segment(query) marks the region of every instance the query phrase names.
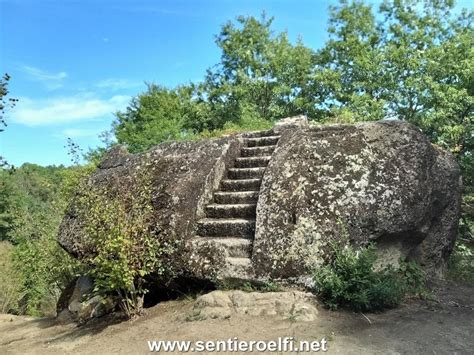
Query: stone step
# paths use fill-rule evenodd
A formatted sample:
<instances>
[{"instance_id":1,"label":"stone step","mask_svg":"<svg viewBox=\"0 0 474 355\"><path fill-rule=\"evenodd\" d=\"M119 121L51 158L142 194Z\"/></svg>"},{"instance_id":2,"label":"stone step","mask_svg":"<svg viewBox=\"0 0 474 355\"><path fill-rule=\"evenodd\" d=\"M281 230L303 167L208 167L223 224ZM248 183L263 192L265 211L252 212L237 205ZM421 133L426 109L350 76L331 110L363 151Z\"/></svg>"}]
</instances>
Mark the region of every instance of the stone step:
<instances>
[{"instance_id":1,"label":"stone step","mask_svg":"<svg viewBox=\"0 0 474 355\"><path fill-rule=\"evenodd\" d=\"M219 204L253 204L257 203L258 198L259 194L259 191L220 191L214 193L214 201ZM238 181L240 180L235 180Z\"/></svg>"},{"instance_id":2,"label":"stone step","mask_svg":"<svg viewBox=\"0 0 474 355\"><path fill-rule=\"evenodd\" d=\"M243 238L227 237L199 237L193 238L193 243L210 243L222 248L225 252L226 257L241 258L249 258L251 254L252 246L252 241L248 239Z\"/></svg>"},{"instance_id":3,"label":"stone step","mask_svg":"<svg viewBox=\"0 0 474 355\"><path fill-rule=\"evenodd\" d=\"M258 178L262 178L263 174L264 174L265 168L263 167L259 167L255 168L232 168L228 169L228 177L231 179L239 179Z\"/></svg>"},{"instance_id":4,"label":"stone step","mask_svg":"<svg viewBox=\"0 0 474 355\"><path fill-rule=\"evenodd\" d=\"M218 237L227 236L232 237L253 238L255 227L255 219L239 219L235 218L223 219L217 219L205 218L207 219L202 219L197 222L197 235L204 237L210 237L214 236Z\"/></svg>"},{"instance_id":5,"label":"stone step","mask_svg":"<svg viewBox=\"0 0 474 355\"><path fill-rule=\"evenodd\" d=\"M261 137L245 138L244 141L247 147L268 146L277 144L279 139L280 139L280 136L269 136L265 137Z\"/></svg>"},{"instance_id":6,"label":"stone step","mask_svg":"<svg viewBox=\"0 0 474 355\"><path fill-rule=\"evenodd\" d=\"M236 158L235 163L235 167L238 168L245 168L262 167L266 167L268 164L271 158L271 156L258 156L254 157L242 157Z\"/></svg>"},{"instance_id":7,"label":"stone step","mask_svg":"<svg viewBox=\"0 0 474 355\"><path fill-rule=\"evenodd\" d=\"M241 135L245 138L266 137L271 136L275 136L275 132L271 129L270 130L258 131L246 132Z\"/></svg>"},{"instance_id":8,"label":"stone step","mask_svg":"<svg viewBox=\"0 0 474 355\"><path fill-rule=\"evenodd\" d=\"M224 267L219 273L218 277L221 279L234 279L245 280L252 279L254 274L252 264L250 258L240 257L226 257L226 263Z\"/></svg>"},{"instance_id":9,"label":"stone step","mask_svg":"<svg viewBox=\"0 0 474 355\"><path fill-rule=\"evenodd\" d=\"M263 156L271 155L275 149L277 145L268 145L270 146L250 147L242 147L241 150L241 155L242 157Z\"/></svg>"},{"instance_id":10,"label":"stone step","mask_svg":"<svg viewBox=\"0 0 474 355\"><path fill-rule=\"evenodd\" d=\"M207 217L212 218L256 218L256 204L211 204L206 206L206 213Z\"/></svg>"},{"instance_id":11,"label":"stone step","mask_svg":"<svg viewBox=\"0 0 474 355\"><path fill-rule=\"evenodd\" d=\"M257 178L258 179L239 179L241 180L233 179L234 180L229 179L225 179L221 181L221 189L224 191L248 191L259 190L261 183L261 179Z\"/></svg>"}]
</instances>

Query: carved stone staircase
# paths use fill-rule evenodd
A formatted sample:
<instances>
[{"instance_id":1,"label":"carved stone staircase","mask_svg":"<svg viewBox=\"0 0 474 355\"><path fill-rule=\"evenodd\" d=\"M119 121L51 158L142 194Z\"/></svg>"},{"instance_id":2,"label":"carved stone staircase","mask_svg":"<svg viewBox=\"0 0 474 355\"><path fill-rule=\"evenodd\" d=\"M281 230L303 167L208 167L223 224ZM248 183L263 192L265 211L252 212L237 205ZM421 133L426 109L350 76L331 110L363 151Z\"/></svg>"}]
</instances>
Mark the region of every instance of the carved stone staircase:
<instances>
[{"instance_id":1,"label":"carved stone staircase","mask_svg":"<svg viewBox=\"0 0 474 355\"><path fill-rule=\"evenodd\" d=\"M227 169L227 176L221 182L219 190L214 193L213 202L205 207L206 217L198 222L196 241L213 243L221 247L225 252L226 266L218 277L225 278L245 278L252 273L251 258L252 247L255 231L256 208L263 174L280 137L275 135L271 130L252 133L244 138L244 144L239 155L236 159L233 167Z\"/></svg>"}]
</instances>

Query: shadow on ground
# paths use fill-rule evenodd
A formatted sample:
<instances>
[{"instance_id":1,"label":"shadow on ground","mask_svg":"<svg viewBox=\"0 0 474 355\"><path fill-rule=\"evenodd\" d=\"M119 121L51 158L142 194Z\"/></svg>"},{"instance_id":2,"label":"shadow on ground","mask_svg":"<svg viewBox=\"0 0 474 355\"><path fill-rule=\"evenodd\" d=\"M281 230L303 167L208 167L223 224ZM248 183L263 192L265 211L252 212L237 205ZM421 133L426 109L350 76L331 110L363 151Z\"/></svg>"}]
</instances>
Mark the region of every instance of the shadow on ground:
<instances>
[{"instance_id":1,"label":"shadow on ground","mask_svg":"<svg viewBox=\"0 0 474 355\"><path fill-rule=\"evenodd\" d=\"M30 353L61 354L68 352L79 354L105 354L114 353L127 354L148 353L147 340L226 340L237 336L241 340L274 340L280 337L293 337L297 340L319 340L324 337L329 341L329 353L354 354L469 354L474 347L474 288L447 282L438 281L433 284L433 300L409 300L401 307L382 313L361 314L344 311L333 312L320 308L318 319L312 322L299 322L288 319L280 320L270 317L235 316L225 320L207 319L196 321L186 321L186 314L192 311L193 299L183 299L161 303L148 309L146 315L134 321L123 321L113 316L80 326L72 324L62 325L51 319L38 319L5 315L0 315L0 354L26 354Z\"/></svg>"}]
</instances>

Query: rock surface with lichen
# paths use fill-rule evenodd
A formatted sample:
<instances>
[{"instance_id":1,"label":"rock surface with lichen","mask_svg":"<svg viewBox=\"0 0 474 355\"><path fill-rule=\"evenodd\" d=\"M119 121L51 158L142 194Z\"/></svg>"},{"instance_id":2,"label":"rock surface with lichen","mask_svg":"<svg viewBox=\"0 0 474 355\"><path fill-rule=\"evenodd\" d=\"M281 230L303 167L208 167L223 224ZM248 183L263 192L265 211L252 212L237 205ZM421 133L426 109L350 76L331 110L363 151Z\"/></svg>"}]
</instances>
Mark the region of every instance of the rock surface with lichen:
<instances>
[{"instance_id":1,"label":"rock surface with lichen","mask_svg":"<svg viewBox=\"0 0 474 355\"><path fill-rule=\"evenodd\" d=\"M459 167L451 154L435 146L414 126L400 121L384 121L351 125L310 126L301 116L280 122L270 133L281 136L264 172L256 210L255 236L251 250L252 278L304 278L322 263L330 240L341 240L362 245L373 242L384 261L397 262L400 257L415 259L429 272L436 273L442 270L454 244L459 216L461 183ZM225 252L211 243L197 244L191 242L196 235L198 221L205 217L205 206L213 200L213 195L241 152L245 135L234 134L223 138L188 142L167 142L141 154L130 154L120 146L111 150L88 180L87 186L106 188L118 196L132 190L139 181L137 177L141 171L151 172L152 180L151 202L153 211L153 225L150 229L162 240L174 240L179 248L170 261L179 264L183 273L205 279L213 279L225 263ZM61 224L59 241L63 248L80 259L90 252L85 242L82 222L78 215L73 201Z\"/></svg>"},{"instance_id":2,"label":"rock surface with lichen","mask_svg":"<svg viewBox=\"0 0 474 355\"><path fill-rule=\"evenodd\" d=\"M140 177L145 171L151 179L152 185L150 199L153 211L153 220L149 230L162 241L173 241L173 245L178 248L169 262L175 263L186 272L202 277L211 276L222 262L222 257L216 249L207 245L191 249L188 241L195 236L196 221L204 216L204 207L212 198L213 193L225 173L225 168L234 159L240 148L240 142L235 135L218 139L184 142L165 142L143 153L131 154L122 146L118 146L109 151L85 184L86 188L102 189L120 198L126 199L130 192L136 190L136 185L142 183ZM88 246L84 230L84 224L78 211L76 202L84 192L79 190L62 221L59 232L59 243L70 254L80 259L92 252Z\"/></svg>"},{"instance_id":3,"label":"rock surface with lichen","mask_svg":"<svg viewBox=\"0 0 474 355\"><path fill-rule=\"evenodd\" d=\"M218 290L199 296L194 303L193 311L187 315L187 320L218 319L228 319L234 316L245 315L257 317L268 316L272 316L278 318L299 321L314 321L318 315L318 305L316 300L314 294L300 291L258 292L246 292L239 290L234 290L226 291Z\"/></svg>"},{"instance_id":4,"label":"rock surface with lichen","mask_svg":"<svg viewBox=\"0 0 474 355\"><path fill-rule=\"evenodd\" d=\"M399 121L381 121L351 125L311 126L281 129L281 138L263 177L257 209L256 231L252 260L254 267L258 274L281 278L290 278L308 274L322 263L329 241L345 239L349 242L359 244L375 243L378 251L385 261L397 262L400 257L415 259L429 272L441 272L452 249L456 234L459 215L461 182L459 168L452 155L431 144L425 136L415 126Z\"/></svg>"}]
</instances>

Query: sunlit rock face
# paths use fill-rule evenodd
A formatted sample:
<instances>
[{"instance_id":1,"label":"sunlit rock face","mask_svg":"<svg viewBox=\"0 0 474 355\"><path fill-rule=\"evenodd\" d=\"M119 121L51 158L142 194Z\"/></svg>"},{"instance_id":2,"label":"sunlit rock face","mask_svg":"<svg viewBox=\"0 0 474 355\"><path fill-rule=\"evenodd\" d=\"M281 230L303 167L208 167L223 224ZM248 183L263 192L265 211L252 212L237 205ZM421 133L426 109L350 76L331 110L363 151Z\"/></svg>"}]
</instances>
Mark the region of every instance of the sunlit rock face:
<instances>
[{"instance_id":1,"label":"sunlit rock face","mask_svg":"<svg viewBox=\"0 0 474 355\"><path fill-rule=\"evenodd\" d=\"M417 127L398 121L382 121L352 125L312 126L299 126L281 130L281 138L263 177L257 209L256 230L252 259L255 270L261 275L269 275L280 278L297 277L308 274L322 263L329 240L345 239L352 243L363 244L374 242L383 262L397 262L401 256L417 260L431 273L441 271L452 249L456 234L459 215L461 186L459 168L452 155L432 145Z\"/></svg>"},{"instance_id":2,"label":"sunlit rock face","mask_svg":"<svg viewBox=\"0 0 474 355\"><path fill-rule=\"evenodd\" d=\"M141 154L130 154L120 146L112 149L89 179L88 186L107 189L115 196L125 196L140 180L136 178L143 171L150 172L153 182L151 197L153 216L149 230L164 243L171 240L178 249L167 262L176 264L180 273L203 279L242 279L246 280L276 278L304 281L324 261L331 241L336 240L361 245L373 242L376 246L382 262L397 262L400 257L415 259L431 274L441 272L455 242L460 206L460 170L452 155L432 145L417 127L398 121L386 121L349 125L311 126L303 115L280 121L272 130L231 135L217 139L186 142L170 142L161 144ZM72 202L60 228L59 243L72 255L81 258L92 252L87 246L83 223Z\"/></svg>"},{"instance_id":3,"label":"sunlit rock face","mask_svg":"<svg viewBox=\"0 0 474 355\"><path fill-rule=\"evenodd\" d=\"M127 193L143 181L139 177L145 172L150 176L153 185L150 198L153 210L153 218L150 222L149 229L154 236L164 243L171 242L177 249L168 263L174 264L184 273L190 273L199 277L212 277L216 272L216 268L222 264L222 256L216 248L207 245L195 247L187 242L196 235L196 222L204 216L205 205L213 198L213 192L219 184L225 173L226 166L230 164L239 150L241 143L235 135L218 139L183 142L165 142L141 154L131 154L122 146L115 147L106 154L103 160L89 178L86 187L104 190L124 201L128 198ZM59 243L70 254L81 259L95 252L88 245L83 221L77 210L77 202L84 192L79 190L70 205L62 221L59 233Z\"/></svg>"}]
</instances>

